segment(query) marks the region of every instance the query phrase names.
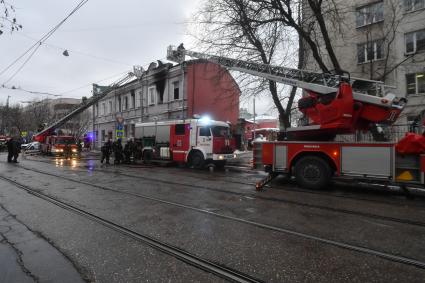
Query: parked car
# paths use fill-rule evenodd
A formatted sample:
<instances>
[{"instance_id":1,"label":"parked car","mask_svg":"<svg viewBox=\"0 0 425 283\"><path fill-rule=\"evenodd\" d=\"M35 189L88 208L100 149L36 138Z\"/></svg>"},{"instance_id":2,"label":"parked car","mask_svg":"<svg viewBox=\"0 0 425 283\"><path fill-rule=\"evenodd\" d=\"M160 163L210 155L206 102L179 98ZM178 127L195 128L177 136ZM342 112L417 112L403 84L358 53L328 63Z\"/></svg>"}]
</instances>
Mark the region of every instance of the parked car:
<instances>
[{"instance_id":1,"label":"parked car","mask_svg":"<svg viewBox=\"0 0 425 283\"><path fill-rule=\"evenodd\" d=\"M21 150L25 150L31 143L27 143L25 144L21 144L20 146Z\"/></svg>"},{"instance_id":2,"label":"parked car","mask_svg":"<svg viewBox=\"0 0 425 283\"><path fill-rule=\"evenodd\" d=\"M25 148L22 150L27 154L29 154L40 153L41 149L41 145L40 142L32 142L28 144L27 144Z\"/></svg>"},{"instance_id":3,"label":"parked car","mask_svg":"<svg viewBox=\"0 0 425 283\"><path fill-rule=\"evenodd\" d=\"M5 136L0 136L0 152L6 150L7 147L6 144L8 138Z\"/></svg>"}]
</instances>

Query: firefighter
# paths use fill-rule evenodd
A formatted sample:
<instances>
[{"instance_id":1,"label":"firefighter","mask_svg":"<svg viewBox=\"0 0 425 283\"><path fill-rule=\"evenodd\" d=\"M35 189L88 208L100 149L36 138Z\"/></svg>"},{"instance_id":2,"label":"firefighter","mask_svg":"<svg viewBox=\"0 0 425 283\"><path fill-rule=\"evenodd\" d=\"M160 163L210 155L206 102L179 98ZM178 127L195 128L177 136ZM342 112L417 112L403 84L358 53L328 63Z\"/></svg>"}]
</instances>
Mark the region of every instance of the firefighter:
<instances>
[{"instance_id":1,"label":"firefighter","mask_svg":"<svg viewBox=\"0 0 425 283\"><path fill-rule=\"evenodd\" d=\"M78 155L78 158L81 158L82 149L83 145L82 146L82 142L79 138L77 146Z\"/></svg>"},{"instance_id":2,"label":"firefighter","mask_svg":"<svg viewBox=\"0 0 425 283\"><path fill-rule=\"evenodd\" d=\"M125 163L130 164L131 162L131 156L133 155L134 149L135 148L134 143L132 139L130 139L126 144L124 148Z\"/></svg>"},{"instance_id":3,"label":"firefighter","mask_svg":"<svg viewBox=\"0 0 425 283\"><path fill-rule=\"evenodd\" d=\"M12 136L6 143L8 152L7 162L12 162L13 154L14 156L13 152L13 150L14 144L13 146L14 140Z\"/></svg>"},{"instance_id":4,"label":"firefighter","mask_svg":"<svg viewBox=\"0 0 425 283\"><path fill-rule=\"evenodd\" d=\"M123 148L122 146L121 139L118 139L113 145L113 150L115 155L114 164L120 164L123 158L122 156L123 152Z\"/></svg>"},{"instance_id":5,"label":"firefighter","mask_svg":"<svg viewBox=\"0 0 425 283\"><path fill-rule=\"evenodd\" d=\"M8 140L7 145L8 153L8 157L7 159L9 163L11 162L18 163L17 159L19 155L20 151L20 143L14 138L12 137Z\"/></svg>"},{"instance_id":6,"label":"firefighter","mask_svg":"<svg viewBox=\"0 0 425 283\"><path fill-rule=\"evenodd\" d=\"M110 156L112 149L112 143L110 139L101 147L101 164L106 158L106 164L110 164L109 159L110 161Z\"/></svg>"},{"instance_id":7,"label":"firefighter","mask_svg":"<svg viewBox=\"0 0 425 283\"><path fill-rule=\"evenodd\" d=\"M17 159L18 159L19 154L21 151L21 143L17 140L14 141L13 154L13 161L14 163L18 163Z\"/></svg>"}]
</instances>

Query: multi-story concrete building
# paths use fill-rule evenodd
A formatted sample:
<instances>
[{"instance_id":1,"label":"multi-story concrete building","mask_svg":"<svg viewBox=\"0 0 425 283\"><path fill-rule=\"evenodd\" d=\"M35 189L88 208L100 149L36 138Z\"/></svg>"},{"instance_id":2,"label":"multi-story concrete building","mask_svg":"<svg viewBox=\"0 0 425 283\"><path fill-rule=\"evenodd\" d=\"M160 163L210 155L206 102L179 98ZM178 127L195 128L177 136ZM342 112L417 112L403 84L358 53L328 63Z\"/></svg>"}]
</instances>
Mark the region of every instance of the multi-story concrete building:
<instances>
[{"instance_id":1,"label":"multi-story concrete building","mask_svg":"<svg viewBox=\"0 0 425 283\"><path fill-rule=\"evenodd\" d=\"M147 70L143 72L141 79L134 80L109 93L93 107L93 126L96 148L108 139L115 139L117 120L121 120L124 128L124 141L135 136L135 123L143 122L192 118L195 114L202 115L208 115L215 120L228 121L236 125L239 114L239 102L240 90L233 78L227 70L215 64L199 60L193 60L174 66L170 63L165 64L161 62L151 63ZM99 86L95 86L94 94L96 90Z\"/></svg>"},{"instance_id":2,"label":"multi-story concrete building","mask_svg":"<svg viewBox=\"0 0 425 283\"><path fill-rule=\"evenodd\" d=\"M342 0L332 1L328 0L323 2L335 3L336 7L327 12L327 25L331 37L331 41L342 69L347 70L354 77L384 81L386 85L395 86L390 91L400 96L407 97L409 102L400 119L400 123L405 123L411 121L419 115L423 118L425 109L425 0L360 0L346 1ZM307 50L306 63L306 69L312 69L319 70L309 50ZM332 69L324 44L320 44L320 51L328 67ZM308 19L310 12L305 4L304 18ZM333 7L331 4L325 7Z\"/></svg>"}]
</instances>

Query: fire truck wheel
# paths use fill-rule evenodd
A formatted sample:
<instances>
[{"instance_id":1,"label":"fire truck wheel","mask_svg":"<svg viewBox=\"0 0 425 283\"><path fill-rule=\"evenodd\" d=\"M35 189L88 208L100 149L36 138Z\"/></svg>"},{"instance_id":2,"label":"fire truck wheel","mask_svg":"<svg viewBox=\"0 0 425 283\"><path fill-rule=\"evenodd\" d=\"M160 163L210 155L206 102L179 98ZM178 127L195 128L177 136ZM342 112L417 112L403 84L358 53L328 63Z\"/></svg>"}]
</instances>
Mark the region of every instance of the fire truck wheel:
<instances>
[{"instance_id":1,"label":"fire truck wheel","mask_svg":"<svg viewBox=\"0 0 425 283\"><path fill-rule=\"evenodd\" d=\"M194 151L196 152L191 153L189 157L189 166L198 169L203 168L205 161L205 160L202 153L198 151Z\"/></svg>"},{"instance_id":2,"label":"fire truck wheel","mask_svg":"<svg viewBox=\"0 0 425 283\"><path fill-rule=\"evenodd\" d=\"M329 182L332 174L330 166L324 159L316 156L305 156L296 162L294 176L295 174L296 181L301 187L309 189L323 189Z\"/></svg>"}]
</instances>

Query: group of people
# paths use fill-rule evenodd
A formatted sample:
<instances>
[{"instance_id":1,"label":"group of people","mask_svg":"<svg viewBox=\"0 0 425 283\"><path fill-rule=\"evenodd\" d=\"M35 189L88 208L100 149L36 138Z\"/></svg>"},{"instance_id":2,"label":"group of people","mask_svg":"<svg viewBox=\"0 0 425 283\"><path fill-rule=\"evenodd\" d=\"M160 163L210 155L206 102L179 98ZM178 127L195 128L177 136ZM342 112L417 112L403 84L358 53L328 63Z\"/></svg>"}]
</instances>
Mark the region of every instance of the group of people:
<instances>
[{"instance_id":1,"label":"group of people","mask_svg":"<svg viewBox=\"0 0 425 283\"><path fill-rule=\"evenodd\" d=\"M131 139L126 143L123 148L121 139L117 139L114 143L109 139L101 148L101 164L106 160L106 164L110 164L110 157L113 152L114 154L114 164L119 164L123 163L130 164L133 156L133 162L136 156L137 146L135 142Z\"/></svg>"},{"instance_id":2,"label":"group of people","mask_svg":"<svg viewBox=\"0 0 425 283\"><path fill-rule=\"evenodd\" d=\"M8 152L7 160L10 164L11 162L15 163L18 163L17 159L18 159L19 154L21 151L21 145L19 141L15 138L11 137L6 143Z\"/></svg>"}]
</instances>

